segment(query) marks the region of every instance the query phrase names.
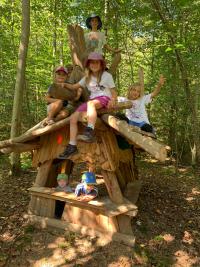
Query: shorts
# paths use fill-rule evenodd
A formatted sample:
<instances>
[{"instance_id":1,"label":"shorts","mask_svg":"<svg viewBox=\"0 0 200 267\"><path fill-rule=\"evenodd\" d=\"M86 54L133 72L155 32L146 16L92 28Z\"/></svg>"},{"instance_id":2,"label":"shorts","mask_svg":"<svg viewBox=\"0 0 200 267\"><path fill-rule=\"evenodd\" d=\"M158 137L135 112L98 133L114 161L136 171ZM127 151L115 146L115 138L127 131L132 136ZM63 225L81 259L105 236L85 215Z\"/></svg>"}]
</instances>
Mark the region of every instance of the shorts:
<instances>
[{"instance_id":1,"label":"shorts","mask_svg":"<svg viewBox=\"0 0 200 267\"><path fill-rule=\"evenodd\" d=\"M148 132L154 134L155 134L155 129L149 124L145 122L144 121L139 123L129 120L129 125L137 126L138 127L143 131Z\"/></svg>"},{"instance_id":2,"label":"shorts","mask_svg":"<svg viewBox=\"0 0 200 267\"><path fill-rule=\"evenodd\" d=\"M104 96L98 96L100 97L96 97L94 98L89 100L89 101L92 100L99 100L100 104L101 102L102 108L106 108L110 100L110 97ZM82 104L77 108L77 110L75 111L82 112L87 111L87 102L86 102Z\"/></svg>"},{"instance_id":3,"label":"shorts","mask_svg":"<svg viewBox=\"0 0 200 267\"><path fill-rule=\"evenodd\" d=\"M69 116L70 115L75 111L76 107L69 103L68 104L64 106L64 104L60 111L63 110L65 110L69 112ZM48 114L51 109L51 104L48 104L47 107L47 112Z\"/></svg>"}]
</instances>

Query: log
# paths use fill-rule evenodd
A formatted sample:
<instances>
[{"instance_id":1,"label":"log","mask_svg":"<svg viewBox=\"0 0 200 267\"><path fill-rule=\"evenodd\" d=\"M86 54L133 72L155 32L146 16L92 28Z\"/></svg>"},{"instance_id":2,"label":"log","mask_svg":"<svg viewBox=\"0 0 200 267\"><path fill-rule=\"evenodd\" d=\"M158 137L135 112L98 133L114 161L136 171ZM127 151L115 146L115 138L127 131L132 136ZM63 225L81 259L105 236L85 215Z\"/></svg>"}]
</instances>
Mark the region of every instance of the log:
<instances>
[{"instance_id":1,"label":"log","mask_svg":"<svg viewBox=\"0 0 200 267\"><path fill-rule=\"evenodd\" d=\"M10 146L6 148L1 149L0 151L5 154L13 152L17 152L20 153L33 150L40 148L40 146L39 142L35 142L37 143L30 143L26 144L22 143L14 143Z\"/></svg>"},{"instance_id":2,"label":"log","mask_svg":"<svg viewBox=\"0 0 200 267\"><path fill-rule=\"evenodd\" d=\"M0 141L0 149L10 146L16 143L23 143L34 139L38 136L41 136L47 134L63 127L69 123L70 117L68 117L64 119L60 121L59 121L52 125L48 125L45 127L41 127L41 126L42 122L37 124L36 126L32 127L33 131L31 131L29 130L20 136L15 138L2 141ZM129 101L122 103L123 102L117 103L117 104L115 108L109 109L104 109L98 110L98 114L109 113L118 110L130 108L130 101ZM38 130L39 125L40 127Z\"/></svg>"},{"instance_id":3,"label":"log","mask_svg":"<svg viewBox=\"0 0 200 267\"><path fill-rule=\"evenodd\" d=\"M101 172L103 176L106 187L108 191L109 196L112 202L113 201L115 203L120 204L124 202L123 196L120 188L118 182L117 178L114 172L110 172L102 170Z\"/></svg>"},{"instance_id":4,"label":"log","mask_svg":"<svg viewBox=\"0 0 200 267\"><path fill-rule=\"evenodd\" d=\"M132 107L132 103L131 101L127 101L125 102L117 102L115 106L112 108L103 108L99 110L98 111L98 115L100 115L106 113L110 113L115 112L120 110L129 109Z\"/></svg>"},{"instance_id":5,"label":"log","mask_svg":"<svg viewBox=\"0 0 200 267\"><path fill-rule=\"evenodd\" d=\"M46 185L47 180L50 169L52 164L52 160L47 160L49 161L44 162L39 168L36 178L34 185L35 186L41 187Z\"/></svg>"},{"instance_id":6,"label":"log","mask_svg":"<svg viewBox=\"0 0 200 267\"><path fill-rule=\"evenodd\" d=\"M121 121L113 116L106 114L101 116L104 122L110 126L123 136L132 144L138 145L142 148L147 152L157 159L163 162L166 160L167 155L167 151L166 146L161 144L154 140L150 137L144 136L138 133L132 131L132 126L128 125L126 121Z\"/></svg>"},{"instance_id":7,"label":"log","mask_svg":"<svg viewBox=\"0 0 200 267\"><path fill-rule=\"evenodd\" d=\"M74 100L77 94L77 91L75 90L71 90L61 86L62 85L54 83L50 85L48 92L53 98L64 100L68 100L70 101Z\"/></svg>"},{"instance_id":8,"label":"log","mask_svg":"<svg viewBox=\"0 0 200 267\"><path fill-rule=\"evenodd\" d=\"M0 149L6 147L10 146L16 143L21 143L29 141L34 139L39 136L41 136L54 131L63 127L69 123L70 117L68 117L64 119L60 121L59 121L52 125L48 125L45 127L44 127L34 130L31 132L28 131L20 136L15 138L2 141L0 141Z\"/></svg>"},{"instance_id":9,"label":"log","mask_svg":"<svg viewBox=\"0 0 200 267\"><path fill-rule=\"evenodd\" d=\"M83 29L80 26L76 25L68 25L67 28L69 40L71 53L72 60L74 65L76 65L80 66L82 70L84 70L84 66L85 50L85 42Z\"/></svg>"}]
</instances>

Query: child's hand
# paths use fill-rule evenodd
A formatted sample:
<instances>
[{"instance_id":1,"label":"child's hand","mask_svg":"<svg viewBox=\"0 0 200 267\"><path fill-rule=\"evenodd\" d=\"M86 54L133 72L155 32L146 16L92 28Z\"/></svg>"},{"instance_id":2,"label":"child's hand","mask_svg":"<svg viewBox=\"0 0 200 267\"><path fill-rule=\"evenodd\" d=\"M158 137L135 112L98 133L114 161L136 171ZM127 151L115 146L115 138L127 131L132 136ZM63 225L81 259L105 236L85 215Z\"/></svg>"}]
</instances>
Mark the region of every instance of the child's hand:
<instances>
[{"instance_id":1,"label":"child's hand","mask_svg":"<svg viewBox=\"0 0 200 267\"><path fill-rule=\"evenodd\" d=\"M166 79L161 73L159 80L159 84L162 86L163 86L166 80Z\"/></svg>"},{"instance_id":2,"label":"child's hand","mask_svg":"<svg viewBox=\"0 0 200 267\"><path fill-rule=\"evenodd\" d=\"M78 197L77 196L77 200L85 202L89 202L90 200L94 199L94 196L90 195L82 195Z\"/></svg>"}]
</instances>

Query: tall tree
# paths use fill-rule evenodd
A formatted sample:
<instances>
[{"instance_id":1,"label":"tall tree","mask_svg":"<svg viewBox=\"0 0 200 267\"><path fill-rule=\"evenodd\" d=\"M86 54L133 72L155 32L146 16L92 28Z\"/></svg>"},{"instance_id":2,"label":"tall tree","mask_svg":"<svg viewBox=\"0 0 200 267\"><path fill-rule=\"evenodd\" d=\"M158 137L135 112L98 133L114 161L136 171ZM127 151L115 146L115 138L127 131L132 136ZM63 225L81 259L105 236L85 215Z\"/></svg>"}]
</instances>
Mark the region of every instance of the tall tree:
<instances>
[{"instance_id":1,"label":"tall tree","mask_svg":"<svg viewBox=\"0 0 200 267\"><path fill-rule=\"evenodd\" d=\"M15 86L15 90L13 108L12 117L11 134L11 138L13 138L19 135L21 126L21 113L22 109L23 93L25 82L25 74L26 62L28 47L30 31L30 0L22 0L22 17L21 36L18 59L17 72ZM14 175L18 175L20 171L20 154L14 152L11 156L11 160L12 172Z\"/></svg>"}]
</instances>

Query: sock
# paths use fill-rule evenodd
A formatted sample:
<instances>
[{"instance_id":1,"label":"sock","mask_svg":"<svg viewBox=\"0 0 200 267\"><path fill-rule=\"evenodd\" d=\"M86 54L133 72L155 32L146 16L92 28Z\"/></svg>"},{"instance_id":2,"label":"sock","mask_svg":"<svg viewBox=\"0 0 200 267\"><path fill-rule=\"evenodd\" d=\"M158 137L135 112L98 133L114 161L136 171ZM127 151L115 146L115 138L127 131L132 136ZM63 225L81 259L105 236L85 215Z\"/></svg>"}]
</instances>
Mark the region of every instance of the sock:
<instances>
[{"instance_id":1,"label":"sock","mask_svg":"<svg viewBox=\"0 0 200 267\"><path fill-rule=\"evenodd\" d=\"M69 141L69 144L75 146L77 145L77 141L76 140L74 141Z\"/></svg>"},{"instance_id":2,"label":"sock","mask_svg":"<svg viewBox=\"0 0 200 267\"><path fill-rule=\"evenodd\" d=\"M94 125L92 123L88 123L87 127L92 128L94 131Z\"/></svg>"}]
</instances>

